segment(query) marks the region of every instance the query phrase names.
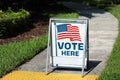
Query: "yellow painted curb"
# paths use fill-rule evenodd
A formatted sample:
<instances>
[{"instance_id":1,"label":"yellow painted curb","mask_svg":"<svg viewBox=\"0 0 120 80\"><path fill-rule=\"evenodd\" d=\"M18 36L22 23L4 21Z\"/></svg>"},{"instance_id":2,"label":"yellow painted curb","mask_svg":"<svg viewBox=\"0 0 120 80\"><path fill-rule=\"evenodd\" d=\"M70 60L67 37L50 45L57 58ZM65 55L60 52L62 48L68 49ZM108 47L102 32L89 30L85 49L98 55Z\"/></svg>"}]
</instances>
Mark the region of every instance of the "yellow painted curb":
<instances>
[{"instance_id":1,"label":"yellow painted curb","mask_svg":"<svg viewBox=\"0 0 120 80\"><path fill-rule=\"evenodd\" d=\"M50 73L49 75L45 75L45 73L43 72L36 72L22 71L14 71L6 75L1 78L0 79L1 80L95 80L99 77L96 75L86 75L83 79L80 74L69 74L55 73Z\"/></svg>"}]
</instances>

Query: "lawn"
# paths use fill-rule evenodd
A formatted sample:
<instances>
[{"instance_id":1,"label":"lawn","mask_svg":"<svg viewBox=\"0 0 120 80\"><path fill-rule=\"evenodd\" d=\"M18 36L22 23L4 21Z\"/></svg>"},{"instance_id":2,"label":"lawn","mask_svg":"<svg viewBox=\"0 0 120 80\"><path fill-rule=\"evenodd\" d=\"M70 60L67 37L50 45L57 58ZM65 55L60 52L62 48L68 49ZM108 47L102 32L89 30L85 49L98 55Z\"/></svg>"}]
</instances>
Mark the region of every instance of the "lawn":
<instances>
[{"instance_id":1,"label":"lawn","mask_svg":"<svg viewBox=\"0 0 120 80\"><path fill-rule=\"evenodd\" d=\"M24 62L29 59L33 57L34 56L42 50L46 48L47 44L46 45L47 41L47 33L46 35L39 37L34 38L29 40L17 42L7 43L9 44L0 45L0 76L1 76L13 69L18 66L23 62Z\"/></svg>"},{"instance_id":2,"label":"lawn","mask_svg":"<svg viewBox=\"0 0 120 80\"><path fill-rule=\"evenodd\" d=\"M110 7L106 9L110 12L118 19L119 23L119 31L118 36L115 43L112 51L110 56L109 57L108 62L107 60L107 64L105 68L101 74L101 75L98 80L120 80L120 63L119 65L120 61L120 5L118 5L114 7Z\"/></svg>"}]
</instances>

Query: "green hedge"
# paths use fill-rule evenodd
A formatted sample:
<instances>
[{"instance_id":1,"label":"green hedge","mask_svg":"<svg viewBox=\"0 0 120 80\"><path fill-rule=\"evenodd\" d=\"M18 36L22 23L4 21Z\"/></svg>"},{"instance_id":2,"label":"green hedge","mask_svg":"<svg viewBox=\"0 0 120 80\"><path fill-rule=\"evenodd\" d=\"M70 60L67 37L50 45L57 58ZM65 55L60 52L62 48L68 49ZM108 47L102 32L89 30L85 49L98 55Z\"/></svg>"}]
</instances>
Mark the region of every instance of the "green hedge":
<instances>
[{"instance_id":1,"label":"green hedge","mask_svg":"<svg viewBox=\"0 0 120 80\"><path fill-rule=\"evenodd\" d=\"M29 12L23 9L21 9L21 10L16 12L11 10L10 7L8 10L4 12L5 11L0 10L0 37L12 36L16 34L18 34L23 30L25 29L25 25L28 23L28 19L30 14Z\"/></svg>"}]
</instances>

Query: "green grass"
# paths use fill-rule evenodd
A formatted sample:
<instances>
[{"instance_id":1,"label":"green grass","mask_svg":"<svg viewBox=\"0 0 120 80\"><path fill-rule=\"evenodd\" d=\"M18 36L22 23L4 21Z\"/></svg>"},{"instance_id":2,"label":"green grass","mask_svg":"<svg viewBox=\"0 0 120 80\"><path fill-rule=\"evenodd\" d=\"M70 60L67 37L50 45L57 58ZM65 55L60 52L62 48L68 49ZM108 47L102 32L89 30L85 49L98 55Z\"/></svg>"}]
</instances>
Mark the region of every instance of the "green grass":
<instances>
[{"instance_id":1,"label":"green grass","mask_svg":"<svg viewBox=\"0 0 120 80\"><path fill-rule=\"evenodd\" d=\"M73 13L64 13L52 14L48 15L51 17L60 18L78 18L79 14L75 12L71 12Z\"/></svg>"},{"instance_id":2,"label":"green grass","mask_svg":"<svg viewBox=\"0 0 120 80\"><path fill-rule=\"evenodd\" d=\"M46 48L47 44L47 33L46 35L39 37L34 38L26 41L17 42L7 43L9 44L0 45L0 76L4 75L4 74L13 69L17 66L21 64L23 62L29 59L35 55L35 54L40 53L38 52Z\"/></svg>"},{"instance_id":3,"label":"green grass","mask_svg":"<svg viewBox=\"0 0 120 80\"><path fill-rule=\"evenodd\" d=\"M107 64L105 68L101 74L101 75L98 80L120 80L120 5L117 6L108 8L107 8L109 12L110 12L118 19L119 23L119 31L118 36L115 43L112 51L110 56L109 57L108 62L107 60Z\"/></svg>"}]
</instances>

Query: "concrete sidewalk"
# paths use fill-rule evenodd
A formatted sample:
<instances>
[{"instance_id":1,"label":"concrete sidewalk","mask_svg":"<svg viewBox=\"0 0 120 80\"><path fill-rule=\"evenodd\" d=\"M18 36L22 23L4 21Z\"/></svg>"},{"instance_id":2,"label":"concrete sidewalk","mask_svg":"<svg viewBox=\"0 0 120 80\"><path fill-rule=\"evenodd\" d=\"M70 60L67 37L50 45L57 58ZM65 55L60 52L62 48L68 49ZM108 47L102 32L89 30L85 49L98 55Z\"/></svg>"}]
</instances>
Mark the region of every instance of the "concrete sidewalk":
<instances>
[{"instance_id":1,"label":"concrete sidewalk","mask_svg":"<svg viewBox=\"0 0 120 80\"><path fill-rule=\"evenodd\" d=\"M94 8L87 6L85 7L84 5L80 5L77 3L68 2L64 2L64 5L74 10L79 11L77 12L81 15L80 16L79 18L83 19L85 18L89 19L89 45L90 43L89 48L89 53L90 61L93 61L89 64L92 64L94 69L91 71L89 72L92 74L98 74L98 76L105 67L108 56L110 55L112 48L117 36L118 32L118 20L110 13L103 10Z\"/></svg>"},{"instance_id":2,"label":"concrete sidewalk","mask_svg":"<svg viewBox=\"0 0 120 80\"><path fill-rule=\"evenodd\" d=\"M72 9L77 11L80 15L80 17L78 18L82 19L86 18L89 19L89 59L90 57L89 65L88 69L85 71L89 74L100 75L101 71L105 68L106 62L110 54L113 47L113 45L116 39L118 32L118 22L116 18L111 14L110 13L103 10L94 8L87 6L82 5L77 3L69 2L63 2L64 5ZM19 67L18 70L31 71L43 72L45 71L45 67L46 55L47 50L46 49L37 55L32 59L28 62L27 62ZM80 70L55 70L55 72L64 73L79 73L82 71Z\"/></svg>"}]
</instances>

